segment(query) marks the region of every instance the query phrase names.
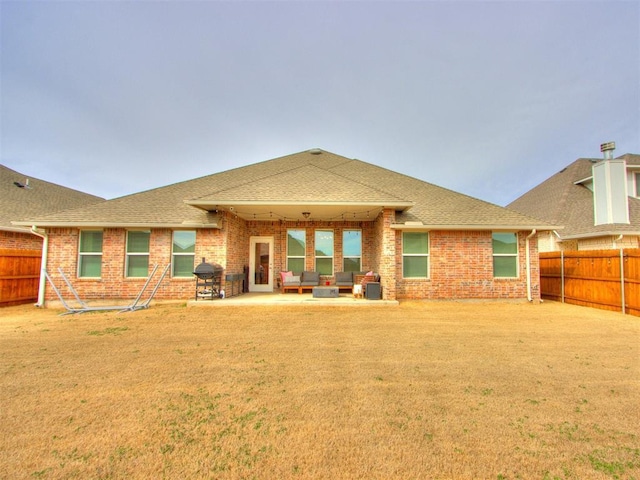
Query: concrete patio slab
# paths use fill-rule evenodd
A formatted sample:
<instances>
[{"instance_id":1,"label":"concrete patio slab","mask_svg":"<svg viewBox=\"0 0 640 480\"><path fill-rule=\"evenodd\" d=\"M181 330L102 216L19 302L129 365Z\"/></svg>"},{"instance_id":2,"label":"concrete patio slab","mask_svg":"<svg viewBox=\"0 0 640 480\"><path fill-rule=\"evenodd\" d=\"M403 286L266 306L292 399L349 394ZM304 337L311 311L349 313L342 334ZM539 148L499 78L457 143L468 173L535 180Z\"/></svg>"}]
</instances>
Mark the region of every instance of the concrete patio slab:
<instances>
[{"instance_id":1,"label":"concrete patio slab","mask_svg":"<svg viewBox=\"0 0 640 480\"><path fill-rule=\"evenodd\" d=\"M206 300L189 300L186 305L190 306L211 307L229 306L233 305L242 306L269 305L301 305L324 306L381 307L384 306L398 306L399 302L395 300L370 300L359 298L355 298L350 294L342 294L337 298L313 298L312 293L246 293L241 295L222 299Z\"/></svg>"}]
</instances>

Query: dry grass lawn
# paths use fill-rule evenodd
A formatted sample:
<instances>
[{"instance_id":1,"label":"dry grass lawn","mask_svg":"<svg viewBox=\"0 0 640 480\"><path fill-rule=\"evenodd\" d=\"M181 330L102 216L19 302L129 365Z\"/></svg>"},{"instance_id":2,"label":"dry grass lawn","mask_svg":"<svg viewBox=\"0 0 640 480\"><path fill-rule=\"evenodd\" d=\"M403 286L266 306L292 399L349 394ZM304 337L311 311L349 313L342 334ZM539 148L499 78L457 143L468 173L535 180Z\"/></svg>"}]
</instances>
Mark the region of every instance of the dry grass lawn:
<instances>
[{"instance_id":1,"label":"dry grass lawn","mask_svg":"<svg viewBox=\"0 0 640 480\"><path fill-rule=\"evenodd\" d=\"M56 316L59 311L23 306L0 310L0 479L38 478L49 479L198 479L202 478L243 479L640 479L640 318L615 313L549 302L539 305L498 303L406 302L397 307L369 308L291 306L199 308L169 303L134 313L99 312L73 316Z\"/></svg>"}]
</instances>

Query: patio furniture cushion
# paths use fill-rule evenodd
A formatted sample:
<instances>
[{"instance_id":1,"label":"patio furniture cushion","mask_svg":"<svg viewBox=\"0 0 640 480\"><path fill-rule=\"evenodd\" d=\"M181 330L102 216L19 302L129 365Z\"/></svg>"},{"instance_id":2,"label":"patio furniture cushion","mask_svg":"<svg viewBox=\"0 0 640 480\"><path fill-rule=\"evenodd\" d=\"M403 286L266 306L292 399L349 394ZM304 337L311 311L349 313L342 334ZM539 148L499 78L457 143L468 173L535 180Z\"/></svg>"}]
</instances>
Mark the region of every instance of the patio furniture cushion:
<instances>
[{"instance_id":1,"label":"patio furniture cushion","mask_svg":"<svg viewBox=\"0 0 640 480\"><path fill-rule=\"evenodd\" d=\"M284 277L283 285L294 285L299 286L301 282L299 276L289 275Z\"/></svg>"},{"instance_id":2,"label":"patio furniture cushion","mask_svg":"<svg viewBox=\"0 0 640 480\"><path fill-rule=\"evenodd\" d=\"M361 283L363 286L367 284L366 283L373 281L375 281L375 275L373 271L368 271L370 272L366 272L364 277L361 282Z\"/></svg>"},{"instance_id":3,"label":"patio furniture cushion","mask_svg":"<svg viewBox=\"0 0 640 480\"><path fill-rule=\"evenodd\" d=\"M335 284L338 286L352 286L353 284L353 273L351 272L337 272L335 275Z\"/></svg>"},{"instance_id":4,"label":"patio furniture cushion","mask_svg":"<svg viewBox=\"0 0 640 480\"><path fill-rule=\"evenodd\" d=\"M286 278L289 277L293 276L293 273L290 271L282 271L281 273L280 271L281 281L283 284L286 283Z\"/></svg>"},{"instance_id":5,"label":"patio furniture cushion","mask_svg":"<svg viewBox=\"0 0 640 480\"><path fill-rule=\"evenodd\" d=\"M301 286L314 286L319 285L320 281L320 274L317 272L303 271L301 279Z\"/></svg>"}]
</instances>

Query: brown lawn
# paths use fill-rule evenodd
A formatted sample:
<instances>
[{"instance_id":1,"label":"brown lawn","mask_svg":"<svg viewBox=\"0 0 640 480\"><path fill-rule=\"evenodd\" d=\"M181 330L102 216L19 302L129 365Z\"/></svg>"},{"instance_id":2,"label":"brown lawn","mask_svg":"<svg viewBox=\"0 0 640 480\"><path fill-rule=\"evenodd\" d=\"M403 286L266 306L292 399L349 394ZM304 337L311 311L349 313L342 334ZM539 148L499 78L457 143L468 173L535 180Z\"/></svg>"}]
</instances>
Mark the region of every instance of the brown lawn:
<instances>
[{"instance_id":1,"label":"brown lawn","mask_svg":"<svg viewBox=\"0 0 640 480\"><path fill-rule=\"evenodd\" d=\"M201 308L170 304L132 313L96 313L57 317L58 311L25 306L0 309L0 479L36 478L95 479L143 478L298 479L640 479L640 318L610 312L554 303L535 304L442 302L406 302L397 307L374 308L289 306Z\"/></svg>"}]
</instances>

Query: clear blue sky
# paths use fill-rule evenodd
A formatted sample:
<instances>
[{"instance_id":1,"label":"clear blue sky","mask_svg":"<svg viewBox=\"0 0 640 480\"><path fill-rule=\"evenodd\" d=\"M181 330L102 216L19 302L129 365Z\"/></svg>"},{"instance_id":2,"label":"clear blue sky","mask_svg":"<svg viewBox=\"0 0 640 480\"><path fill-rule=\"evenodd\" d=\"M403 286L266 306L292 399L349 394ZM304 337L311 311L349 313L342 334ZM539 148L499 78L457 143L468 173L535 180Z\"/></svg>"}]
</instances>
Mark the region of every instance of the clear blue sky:
<instances>
[{"instance_id":1,"label":"clear blue sky","mask_svg":"<svg viewBox=\"0 0 640 480\"><path fill-rule=\"evenodd\" d=\"M448 1L376 2L54 1L0 1L0 163L26 174L109 199L317 147L387 168L503 206L579 157L600 157L599 144L615 140L616 154L640 153L640 1Z\"/></svg>"}]
</instances>

